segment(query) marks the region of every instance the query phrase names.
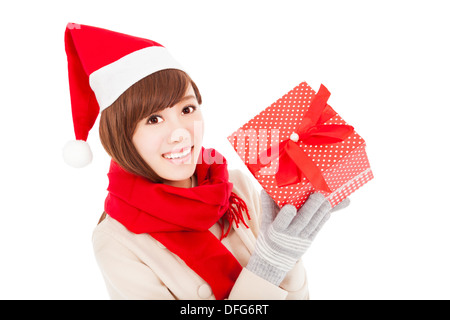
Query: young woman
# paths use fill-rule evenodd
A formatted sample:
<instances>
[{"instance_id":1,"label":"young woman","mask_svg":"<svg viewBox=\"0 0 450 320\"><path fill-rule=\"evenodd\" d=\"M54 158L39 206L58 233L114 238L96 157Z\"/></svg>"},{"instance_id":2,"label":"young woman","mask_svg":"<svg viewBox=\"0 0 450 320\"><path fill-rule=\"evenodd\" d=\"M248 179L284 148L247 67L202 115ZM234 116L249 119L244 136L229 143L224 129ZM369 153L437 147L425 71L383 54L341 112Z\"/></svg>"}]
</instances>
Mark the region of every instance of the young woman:
<instances>
[{"instance_id":1,"label":"young woman","mask_svg":"<svg viewBox=\"0 0 450 320\"><path fill-rule=\"evenodd\" d=\"M248 178L241 171L228 171L226 160L215 150L202 148L203 133L202 100L198 87L180 67L147 67L149 56L142 60L135 58L136 52L151 49L147 46L131 53L134 59L131 64L122 62L130 58L130 54L107 65L106 69L96 69L109 76L101 78L109 85L99 85L98 71L85 71L101 110L100 136L103 146L112 159L109 174L108 196L105 201L105 211L93 233L94 253L112 299L308 299L308 289L305 271L300 259L331 214L331 206L320 193L313 193L299 211L289 205L279 209L266 193L259 195ZM74 25L66 31L66 50L70 58L75 53L85 69L87 64L80 55L81 30L90 36L90 47L96 38L92 33L102 36L102 41L123 41L124 35L86 26ZM124 82L124 74L134 68L140 72L130 83L119 86L113 81ZM71 79L72 107L74 111L73 84L79 79ZM118 92L105 94L111 87L122 87ZM113 76L118 69L120 76L112 80ZM69 58L69 81L72 62ZM76 118L73 110L75 127L77 132Z\"/></svg>"}]
</instances>

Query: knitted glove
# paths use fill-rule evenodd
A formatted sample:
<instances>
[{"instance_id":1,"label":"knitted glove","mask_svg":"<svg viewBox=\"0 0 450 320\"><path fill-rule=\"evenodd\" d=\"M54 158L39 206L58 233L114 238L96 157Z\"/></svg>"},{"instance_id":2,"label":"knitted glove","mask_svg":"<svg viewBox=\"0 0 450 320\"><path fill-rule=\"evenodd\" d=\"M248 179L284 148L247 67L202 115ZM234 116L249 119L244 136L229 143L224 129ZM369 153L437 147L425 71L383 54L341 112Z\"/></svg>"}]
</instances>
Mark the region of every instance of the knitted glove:
<instances>
[{"instance_id":1,"label":"knitted glove","mask_svg":"<svg viewBox=\"0 0 450 320\"><path fill-rule=\"evenodd\" d=\"M299 210L298 215L295 207L291 205L286 205L280 210L276 204L263 189L261 193L262 211L262 221L260 233L258 237L255 250L246 268L260 277L278 286L288 273L307 250L322 227L329 218L331 212L348 206L349 200L347 199L343 201L332 210L329 202L321 193L313 193Z\"/></svg>"}]
</instances>

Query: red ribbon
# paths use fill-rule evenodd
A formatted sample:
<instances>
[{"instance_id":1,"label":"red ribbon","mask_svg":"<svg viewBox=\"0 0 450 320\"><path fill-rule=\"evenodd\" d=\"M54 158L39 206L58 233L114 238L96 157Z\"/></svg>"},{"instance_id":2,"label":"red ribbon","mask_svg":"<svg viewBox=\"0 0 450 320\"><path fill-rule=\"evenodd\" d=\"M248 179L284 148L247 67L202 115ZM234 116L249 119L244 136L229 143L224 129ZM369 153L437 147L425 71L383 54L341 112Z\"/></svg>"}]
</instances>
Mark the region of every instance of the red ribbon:
<instances>
[{"instance_id":1,"label":"red ribbon","mask_svg":"<svg viewBox=\"0 0 450 320\"><path fill-rule=\"evenodd\" d=\"M304 144L315 145L332 144L343 141L354 132L354 127L347 125L326 125L322 124L337 114L327 103L331 93L322 84L304 117L302 122L294 132L298 135L298 141ZM308 155L295 141L289 139L279 143L279 169L276 175L276 182L279 187L300 183L303 177L307 178L315 189L324 191L331 192L323 176L321 171ZM263 167L267 166L273 158L278 156L270 151L275 147L273 146L264 153L271 154L270 158L266 157L264 160L261 155L258 159L258 164L249 164L248 166L254 175L257 172Z\"/></svg>"}]
</instances>

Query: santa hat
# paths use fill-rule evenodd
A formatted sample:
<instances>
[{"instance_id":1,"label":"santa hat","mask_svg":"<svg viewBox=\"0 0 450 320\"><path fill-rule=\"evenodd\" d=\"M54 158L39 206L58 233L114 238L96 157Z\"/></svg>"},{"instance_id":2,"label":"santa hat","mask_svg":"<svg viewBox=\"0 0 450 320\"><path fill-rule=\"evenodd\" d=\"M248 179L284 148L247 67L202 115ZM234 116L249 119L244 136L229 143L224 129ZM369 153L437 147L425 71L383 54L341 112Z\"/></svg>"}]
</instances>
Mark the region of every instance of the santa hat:
<instances>
[{"instance_id":1,"label":"santa hat","mask_svg":"<svg viewBox=\"0 0 450 320\"><path fill-rule=\"evenodd\" d=\"M70 23L66 26L65 37L65 49L67 54L69 82L73 121L76 140L67 143L63 151L63 157L68 164L74 167L82 167L90 163L92 159L92 153L86 141L89 133L95 122L100 111L108 107L123 93L132 85L147 76L158 71L166 69L176 69L183 70L164 47L160 44L151 40L136 37L100 28L78 24Z\"/></svg>"}]
</instances>

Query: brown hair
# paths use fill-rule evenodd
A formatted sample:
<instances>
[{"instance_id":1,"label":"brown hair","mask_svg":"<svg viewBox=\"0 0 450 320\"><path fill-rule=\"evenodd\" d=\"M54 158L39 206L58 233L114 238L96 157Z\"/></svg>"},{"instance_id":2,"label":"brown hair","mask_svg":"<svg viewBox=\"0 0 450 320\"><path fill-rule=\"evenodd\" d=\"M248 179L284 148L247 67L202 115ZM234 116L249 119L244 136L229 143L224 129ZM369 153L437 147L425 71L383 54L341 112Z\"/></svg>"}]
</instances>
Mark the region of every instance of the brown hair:
<instances>
[{"instance_id":1,"label":"brown hair","mask_svg":"<svg viewBox=\"0 0 450 320\"><path fill-rule=\"evenodd\" d=\"M202 103L201 95L197 87L188 74L180 70L174 69L168 69L156 72L140 80L128 89L110 106L101 112L99 127L100 139L102 144L106 151L118 165L129 172L146 178L153 182L161 183L162 179L152 170L139 154L132 141L133 136L138 122L154 113L175 105L183 98L189 86L192 85L194 91L199 104Z\"/></svg>"}]
</instances>

